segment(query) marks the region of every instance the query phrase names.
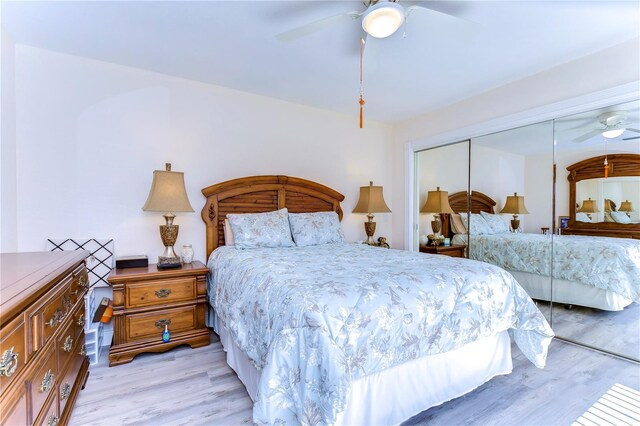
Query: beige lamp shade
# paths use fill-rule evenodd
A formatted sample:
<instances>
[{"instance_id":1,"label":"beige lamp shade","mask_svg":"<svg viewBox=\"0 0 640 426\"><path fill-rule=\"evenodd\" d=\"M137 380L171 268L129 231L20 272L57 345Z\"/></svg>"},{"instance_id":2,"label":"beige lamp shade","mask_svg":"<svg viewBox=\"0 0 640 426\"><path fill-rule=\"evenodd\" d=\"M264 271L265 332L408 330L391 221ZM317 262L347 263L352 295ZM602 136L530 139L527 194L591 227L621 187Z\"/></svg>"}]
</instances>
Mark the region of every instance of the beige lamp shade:
<instances>
[{"instance_id":1,"label":"beige lamp shade","mask_svg":"<svg viewBox=\"0 0 640 426\"><path fill-rule=\"evenodd\" d=\"M440 190L440 186L434 191L428 191L427 199L424 205L420 211L420 213L448 213L452 214L455 213L451 208L449 203L448 196L448 192Z\"/></svg>"},{"instance_id":2,"label":"beige lamp shade","mask_svg":"<svg viewBox=\"0 0 640 426\"><path fill-rule=\"evenodd\" d=\"M529 213L525 206L524 201L524 196L519 196L515 192L513 196L508 196L504 208L499 212L506 214L527 214Z\"/></svg>"},{"instance_id":3,"label":"beige lamp shade","mask_svg":"<svg viewBox=\"0 0 640 426\"><path fill-rule=\"evenodd\" d=\"M390 213L391 211L384 201L383 194L383 186L373 186L373 182L371 180L369 186L360 187L360 193L358 202L353 211L353 213L364 213L368 214L375 213Z\"/></svg>"},{"instance_id":4,"label":"beige lamp shade","mask_svg":"<svg viewBox=\"0 0 640 426\"><path fill-rule=\"evenodd\" d=\"M150 191L147 199L142 209L145 211L168 212L194 212L194 211L188 199L184 182L184 173L170 171L171 167L167 162L167 171L161 171L157 170L153 172L153 179Z\"/></svg>"},{"instance_id":5,"label":"beige lamp shade","mask_svg":"<svg viewBox=\"0 0 640 426\"><path fill-rule=\"evenodd\" d=\"M631 202L628 200L621 202L621 204L619 208L619 211L626 212L632 212L633 210L632 202Z\"/></svg>"},{"instance_id":6,"label":"beige lamp shade","mask_svg":"<svg viewBox=\"0 0 640 426\"><path fill-rule=\"evenodd\" d=\"M597 207L596 202L596 200L592 200L590 197L588 200L584 200L581 207L577 210L577 212L590 213L595 213L600 212Z\"/></svg>"}]
</instances>

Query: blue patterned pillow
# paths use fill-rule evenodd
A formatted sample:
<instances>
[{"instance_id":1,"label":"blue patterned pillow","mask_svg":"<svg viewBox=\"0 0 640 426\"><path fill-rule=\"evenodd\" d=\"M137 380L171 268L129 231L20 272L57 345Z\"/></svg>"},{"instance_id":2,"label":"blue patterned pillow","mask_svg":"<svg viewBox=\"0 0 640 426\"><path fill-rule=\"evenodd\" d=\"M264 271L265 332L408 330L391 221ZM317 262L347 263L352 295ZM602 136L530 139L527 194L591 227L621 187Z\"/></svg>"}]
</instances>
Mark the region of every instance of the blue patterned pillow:
<instances>
[{"instance_id":1,"label":"blue patterned pillow","mask_svg":"<svg viewBox=\"0 0 640 426\"><path fill-rule=\"evenodd\" d=\"M235 247L240 249L264 247L291 247L295 245L292 239L289 225L288 212L286 208L271 212L246 214L227 214L227 218L231 226L234 239Z\"/></svg>"},{"instance_id":2,"label":"blue patterned pillow","mask_svg":"<svg viewBox=\"0 0 640 426\"><path fill-rule=\"evenodd\" d=\"M289 214L289 221L294 241L297 246L307 246L334 243L340 243L344 242L344 237L341 228L338 214L334 212L319 212L315 213L307 213Z\"/></svg>"}]
</instances>

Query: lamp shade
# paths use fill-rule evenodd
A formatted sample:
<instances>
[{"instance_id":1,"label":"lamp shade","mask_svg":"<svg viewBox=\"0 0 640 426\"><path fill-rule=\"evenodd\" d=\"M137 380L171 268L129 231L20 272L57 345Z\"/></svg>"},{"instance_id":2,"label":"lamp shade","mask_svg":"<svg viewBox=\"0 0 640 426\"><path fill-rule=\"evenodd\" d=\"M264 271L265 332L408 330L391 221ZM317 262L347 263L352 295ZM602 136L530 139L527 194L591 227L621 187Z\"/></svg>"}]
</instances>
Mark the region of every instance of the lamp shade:
<instances>
[{"instance_id":1,"label":"lamp shade","mask_svg":"<svg viewBox=\"0 0 640 426\"><path fill-rule=\"evenodd\" d=\"M434 191L428 191L427 199L424 205L420 211L422 213L448 213L452 214L455 213L451 208L449 203L448 196L448 192L440 190L440 186Z\"/></svg>"},{"instance_id":2,"label":"lamp shade","mask_svg":"<svg viewBox=\"0 0 640 426\"><path fill-rule=\"evenodd\" d=\"M619 211L626 212L632 212L633 210L632 202L631 202L628 200L621 202L621 204L619 208Z\"/></svg>"},{"instance_id":3,"label":"lamp shade","mask_svg":"<svg viewBox=\"0 0 640 426\"><path fill-rule=\"evenodd\" d=\"M368 214L373 213L381 213L392 212L386 204L383 197L383 186L373 186L373 182L371 180L369 186L360 187L360 194L358 202L353 211L353 213L364 213Z\"/></svg>"},{"instance_id":4,"label":"lamp shade","mask_svg":"<svg viewBox=\"0 0 640 426\"><path fill-rule=\"evenodd\" d=\"M584 200L581 207L577 210L577 212L590 213L595 213L600 212L597 207L596 202L596 201L589 198L588 200Z\"/></svg>"},{"instance_id":5,"label":"lamp shade","mask_svg":"<svg viewBox=\"0 0 640 426\"><path fill-rule=\"evenodd\" d=\"M168 212L192 212L194 211L188 199L184 182L184 173L170 171L171 166L168 162L166 171L161 171L157 170L153 172L153 179L150 191L147 199L142 209L145 211Z\"/></svg>"},{"instance_id":6,"label":"lamp shade","mask_svg":"<svg viewBox=\"0 0 640 426\"><path fill-rule=\"evenodd\" d=\"M524 196L519 196L515 192L513 196L508 196L504 208L499 212L506 214L527 214L529 213L525 206L524 201Z\"/></svg>"}]
</instances>

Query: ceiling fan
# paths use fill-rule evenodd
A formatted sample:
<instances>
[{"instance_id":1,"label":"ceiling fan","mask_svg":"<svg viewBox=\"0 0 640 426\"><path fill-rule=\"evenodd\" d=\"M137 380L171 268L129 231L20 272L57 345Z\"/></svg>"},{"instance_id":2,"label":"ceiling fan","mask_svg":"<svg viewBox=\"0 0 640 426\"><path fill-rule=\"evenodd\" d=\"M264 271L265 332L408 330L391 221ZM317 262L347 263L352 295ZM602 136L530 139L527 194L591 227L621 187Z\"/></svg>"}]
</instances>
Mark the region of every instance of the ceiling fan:
<instances>
[{"instance_id":1,"label":"ceiling fan","mask_svg":"<svg viewBox=\"0 0 640 426\"><path fill-rule=\"evenodd\" d=\"M394 34L407 20L414 11L419 10L429 15L429 19L450 22L454 20L461 23L477 25L477 24L459 17L418 5L412 5L405 8L400 4L400 0L367 0L362 2L366 8L364 11L353 11L340 14L321 19L281 33L275 37L281 41L291 41L308 35L331 26L347 22L360 20L363 30L369 35L376 38L385 38Z\"/></svg>"},{"instance_id":2,"label":"ceiling fan","mask_svg":"<svg viewBox=\"0 0 640 426\"><path fill-rule=\"evenodd\" d=\"M616 138L623 134L625 131L637 133L640 133L640 130L626 127L624 124L627 118L627 111L612 111L598 115L598 121L601 126L597 129L592 130L584 134L573 139L572 142L576 143L580 143L590 139L593 137L600 135L608 139ZM635 137L623 139L626 140L635 139Z\"/></svg>"}]
</instances>

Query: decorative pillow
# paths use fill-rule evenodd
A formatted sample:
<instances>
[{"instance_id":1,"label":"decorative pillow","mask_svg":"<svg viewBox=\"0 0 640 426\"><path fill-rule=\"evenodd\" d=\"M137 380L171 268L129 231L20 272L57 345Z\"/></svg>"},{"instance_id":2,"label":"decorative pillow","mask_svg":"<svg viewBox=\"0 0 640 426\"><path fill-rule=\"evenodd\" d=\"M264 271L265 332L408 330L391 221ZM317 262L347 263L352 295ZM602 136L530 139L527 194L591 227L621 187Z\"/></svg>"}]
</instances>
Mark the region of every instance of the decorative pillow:
<instances>
[{"instance_id":1,"label":"decorative pillow","mask_svg":"<svg viewBox=\"0 0 640 426\"><path fill-rule=\"evenodd\" d=\"M576 221L582 222L586 222L591 223L592 221L586 213L581 212L577 212L576 215Z\"/></svg>"},{"instance_id":2,"label":"decorative pillow","mask_svg":"<svg viewBox=\"0 0 640 426\"><path fill-rule=\"evenodd\" d=\"M335 212L318 212L314 213L307 213L289 214L289 221L294 241L297 246L308 246L344 242L344 237L340 226L339 215Z\"/></svg>"},{"instance_id":3,"label":"decorative pillow","mask_svg":"<svg viewBox=\"0 0 640 426\"><path fill-rule=\"evenodd\" d=\"M235 247L241 249L263 247L291 247L295 245L292 239L289 225L288 212L286 208L271 212L247 214L227 214L227 218L231 226Z\"/></svg>"},{"instance_id":4,"label":"decorative pillow","mask_svg":"<svg viewBox=\"0 0 640 426\"><path fill-rule=\"evenodd\" d=\"M610 212L611 216L614 220L616 223L627 224L631 223L631 219L624 213L619 211L614 211Z\"/></svg>"},{"instance_id":5,"label":"decorative pillow","mask_svg":"<svg viewBox=\"0 0 640 426\"><path fill-rule=\"evenodd\" d=\"M501 216L496 214L492 214L482 211L481 214L487 223L490 229L492 234L498 234L503 233L510 232L509 226L507 224Z\"/></svg>"},{"instance_id":6,"label":"decorative pillow","mask_svg":"<svg viewBox=\"0 0 640 426\"><path fill-rule=\"evenodd\" d=\"M451 214L450 217L450 222L452 231L456 234L465 234L467 233L467 229L463 222L460 214Z\"/></svg>"},{"instance_id":7,"label":"decorative pillow","mask_svg":"<svg viewBox=\"0 0 640 426\"><path fill-rule=\"evenodd\" d=\"M228 219L224 219L224 233L225 245L230 246L234 246L235 244L232 231L231 226Z\"/></svg>"},{"instance_id":8,"label":"decorative pillow","mask_svg":"<svg viewBox=\"0 0 640 426\"><path fill-rule=\"evenodd\" d=\"M470 223L468 218L467 213L460 213L461 218L463 223L468 230L470 235L474 235L491 234L492 232L488 224L481 214L472 213Z\"/></svg>"}]
</instances>

